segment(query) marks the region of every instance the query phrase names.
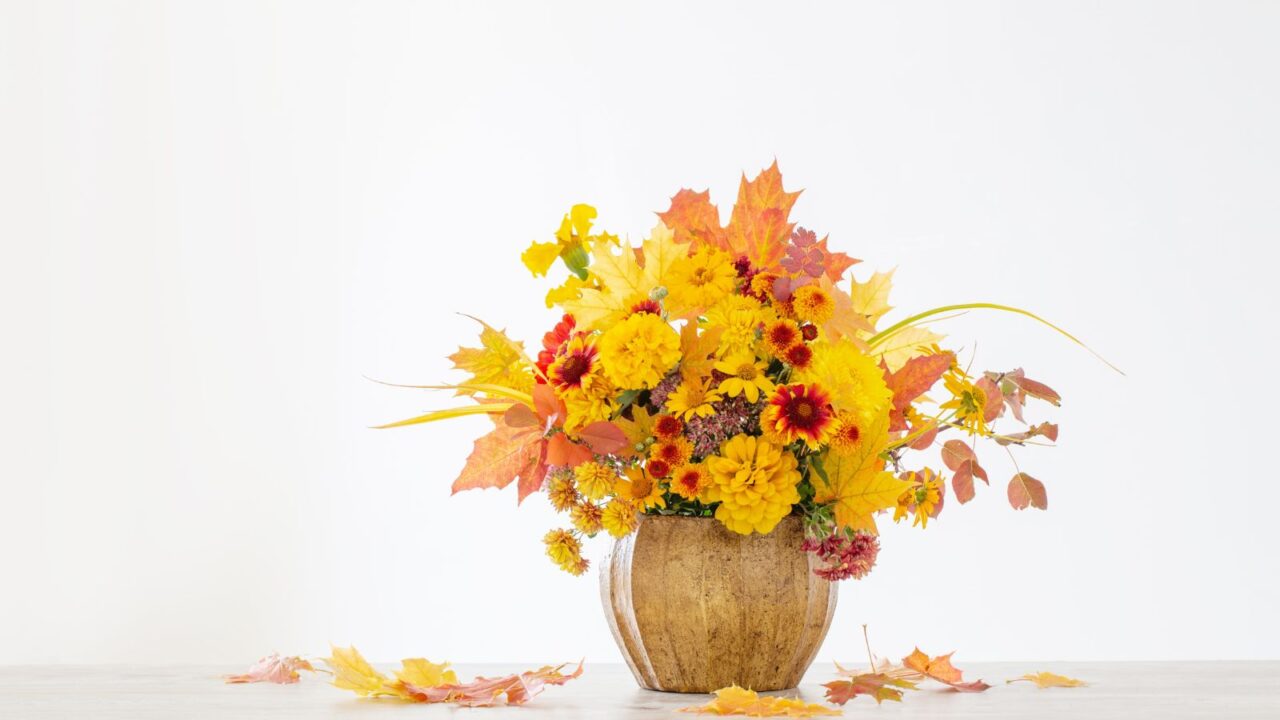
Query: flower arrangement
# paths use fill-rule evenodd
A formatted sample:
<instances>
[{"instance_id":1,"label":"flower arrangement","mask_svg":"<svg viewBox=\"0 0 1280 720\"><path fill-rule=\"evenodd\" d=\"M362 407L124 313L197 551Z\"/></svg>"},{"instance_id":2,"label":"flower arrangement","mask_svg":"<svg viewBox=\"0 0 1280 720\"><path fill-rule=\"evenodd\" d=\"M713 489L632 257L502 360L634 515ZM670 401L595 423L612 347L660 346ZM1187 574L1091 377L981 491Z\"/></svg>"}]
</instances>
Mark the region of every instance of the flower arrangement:
<instances>
[{"instance_id":1,"label":"flower arrangement","mask_svg":"<svg viewBox=\"0 0 1280 720\"><path fill-rule=\"evenodd\" d=\"M972 374L922 321L978 307L1025 314L1080 342L1028 311L986 303L952 305L917 313L885 327L892 273L873 273L865 283L845 275L858 260L828 247L828 239L789 221L798 192L786 192L776 163L750 182L744 177L727 227L706 193L681 189L639 248L595 228L596 210L580 203L566 214L552 242L533 242L520 258L534 276L546 276L559 261L568 274L546 294L546 304L563 315L543 337L535 359L521 343L483 322L479 348L462 348L449 359L469 377L456 385L418 386L453 390L475 402L382 426L395 427L475 414L489 415L495 428L478 440L453 490L507 486L516 481L519 501L541 492L568 523L543 537L547 554L558 567L577 576L588 568L581 541L603 532L619 539L633 532L644 514L712 517L737 534L769 533L789 514L804 518L804 549L821 559L816 574L831 580L863 577L873 566L879 551L876 516L891 511L893 519L924 528L941 512L947 492L944 471L912 460L939 444L943 432L960 435L941 444L941 462L959 504L975 498L975 481L990 482L972 447L978 437L1006 446L1055 442L1059 430L1053 423L1026 424L1023 406L1032 399L1058 405L1058 393L1019 370ZM1008 500L1016 509L1048 507L1044 484L1021 471L1008 483ZM996 432L996 422L1008 414L1024 426L1015 432Z\"/></svg>"}]
</instances>

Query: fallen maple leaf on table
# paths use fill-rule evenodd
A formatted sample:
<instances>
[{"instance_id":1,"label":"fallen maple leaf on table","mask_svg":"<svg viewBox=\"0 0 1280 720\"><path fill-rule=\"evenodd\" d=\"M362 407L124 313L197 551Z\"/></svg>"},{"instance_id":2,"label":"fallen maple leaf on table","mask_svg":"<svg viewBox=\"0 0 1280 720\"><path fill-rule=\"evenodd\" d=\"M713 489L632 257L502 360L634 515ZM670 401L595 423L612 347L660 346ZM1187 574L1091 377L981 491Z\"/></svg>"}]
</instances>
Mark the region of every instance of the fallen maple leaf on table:
<instances>
[{"instance_id":1,"label":"fallen maple leaf on table","mask_svg":"<svg viewBox=\"0 0 1280 720\"><path fill-rule=\"evenodd\" d=\"M1087 683L1081 680L1048 672L1042 672L1034 674L1027 674L1015 679L1006 681L1006 684L1022 681L1032 682L1042 689L1055 687L1066 688L1087 686Z\"/></svg>"},{"instance_id":2,"label":"fallen maple leaf on table","mask_svg":"<svg viewBox=\"0 0 1280 720\"><path fill-rule=\"evenodd\" d=\"M807 703L797 698L789 698L769 696L760 696L755 692L735 685L715 691L715 698L705 705L680 708L680 712L725 716L730 715L739 715L753 717L781 717L804 718L843 715L840 710L829 708L819 704Z\"/></svg>"},{"instance_id":3,"label":"fallen maple leaf on table","mask_svg":"<svg viewBox=\"0 0 1280 720\"><path fill-rule=\"evenodd\" d=\"M965 692L979 692L987 690L991 687L980 680L966 683L962 678L962 672L951 664L950 659L954 652L931 658L916 647L912 654L903 659L903 665L906 669L913 670L929 678L947 685L958 691Z\"/></svg>"},{"instance_id":4,"label":"fallen maple leaf on table","mask_svg":"<svg viewBox=\"0 0 1280 720\"><path fill-rule=\"evenodd\" d=\"M231 684L266 682L281 684L290 684L298 682L300 678L299 670L316 671L310 662L297 656L283 657L276 653L262 658L244 674L225 676L225 682Z\"/></svg>"},{"instance_id":5,"label":"fallen maple leaf on table","mask_svg":"<svg viewBox=\"0 0 1280 720\"><path fill-rule=\"evenodd\" d=\"M849 679L836 680L823 685L827 690L827 700L833 703L843 705L856 696L865 695L873 698L879 704L886 700L901 702L903 689L917 689L917 685L911 681L882 672L852 673L836 666L849 675Z\"/></svg>"},{"instance_id":6,"label":"fallen maple leaf on table","mask_svg":"<svg viewBox=\"0 0 1280 720\"><path fill-rule=\"evenodd\" d=\"M434 703L453 703L466 706L518 705L527 702L549 685L562 685L583 673L582 662L573 673L565 674L560 671L566 666L546 666L533 671L492 678L478 677L470 683L460 684L454 671L448 668L448 663L437 664L420 658L403 660L395 681L373 668L354 647L345 649L334 647L330 658L322 660L334 670L334 687L350 690L365 697L390 697L409 702Z\"/></svg>"}]
</instances>

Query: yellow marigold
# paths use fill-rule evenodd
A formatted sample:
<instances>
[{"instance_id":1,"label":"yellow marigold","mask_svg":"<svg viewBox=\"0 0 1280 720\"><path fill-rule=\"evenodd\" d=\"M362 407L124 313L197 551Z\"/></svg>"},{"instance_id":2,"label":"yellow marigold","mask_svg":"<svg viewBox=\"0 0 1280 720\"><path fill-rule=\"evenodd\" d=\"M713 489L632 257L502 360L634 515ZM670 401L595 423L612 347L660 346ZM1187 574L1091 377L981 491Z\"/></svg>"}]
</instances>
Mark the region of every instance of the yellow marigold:
<instances>
[{"instance_id":1,"label":"yellow marigold","mask_svg":"<svg viewBox=\"0 0 1280 720\"><path fill-rule=\"evenodd\" d=\"M626 479L621 479L616 483L614 492L616 496L641 508L666 507L662 489L652 475L643 468L636 467L625 470Z\"/></svg>"},{"instance_id":2,"label":"yellow marigold","mask_svg":"<svg viewBox=\"0 0 1280 720\"><path fill-rule=\"evenodd\" d=\"M911 472L904 474L903 479L913 481L915 485L901 494L897 500L893 521L897 522L910 514L914 515L912 526L919 525L922 529L926 528L929 518L935 515L941 502L942 492L942 476L927 468L919 472Z\"/></svg>"},{"instance_id":3,"label":"yellow marigold","mask_svg":"<svg viewBox=\"0 0 1280 720\"><path fill-rule=\"evenodd\" d=\"M791 319L778 319L767 323L763 331L762 339L766 350L772 357L784 358L788 350L803 341L803 336L799 326Z\"/></svg>"},{"instance_id":4,"label":"yellow marigold","mask_svg":"<svg viewBox=\"0 0 1280 720\"><path fill-rule=\"evenodd\" d=\"M767 363L758 360L747 350L730 356L714 365L715 369L729 376L720 382L718 389L730 398L744 395L749 402L756 403L762 395L772 392L776 386L766 375Z\"/></svg>"},{"instance_id":5,"label":"yellow marigold","mask_svg":"<svg viewBox=\"0 0 1280 720\"><path fill-rule=\"evenodd\" d=\"M567 511L579 501L580 496L574 484L573 476L568 474L552 476L547 487L548 498L555 509L560 512Z\"/></svg>"},{"instance_id":6,"label":"yellow marigold","mask_svg":"<svg viewBox=\"0 0 1280 720\"><path fill-rule=\"evenodd\" d=\"M570 530L555 529L547 533L543 539L547 555L563 570L575 575L580 575L586 570L588 563L581 555L581 543Z\"/></svg>"},{"instance_id":7,"label":"yellow marigold","mask_svg":"<svg viewBox=\"0 0 1280 720\"><path fill-rule=\"evenodd\" d=\"M672 414L686 420L695 417L709 417L715 415L715 410L712 404L721 399L720 390L709 388L703 379L686 379L668 397L666 401L666 409Z\"/></svg>"},{"instance_id":8,"label":"yellow marigold","mask_svg":"<svg viewBox=\"0 0 1280 720\"><path fill-rule=\"evenodd\" d=\"M829 394L832 405L836 411L847 410L857 412L864 422L870 422L881 415L888 414L892 393L885 383L883 371L872 358L865 354L851 341L842 339L836 342L816 341L808 345L812 350L812 356L807 367L802 370L793 366L792 382L820 385Z\"/></svg>"},{"instance_id":9,"label":"yellow marigold","mask_svg":"<svg viewBox=\"0 0 1280 720\"><path fill-rule=\"evenodd\" d=\"M672 472L670 482L671 491L680 496L690 500L697 500L704 497L710 483L710 477L702 464L686 464Z\"/></svg>"},{"instance_id":10,"label":"yellow marigold","mask_svg":"<svg viewBox=\"0 0 1280 720\"><path fill-rule=\"evenodd\" d=\"M610 328L603 334L598 343L599 352L607 377L618 387L624 389L653 388L680 359L680 339L678 333L661 317L647 313L633 314L622 322Z\"/></svg>"},{"instance_id":11,"label":"yellow marigold","mask_svg":"<svg viewBox=\"0 0 1280 720\"><path fill-rule=\"evenodd\" d=\"M682 435L668 440L664 440L654 444L650 449L649 460L659 460L665 463L669 469L677 467L689 461L692 455L693 447L691 442Z\"/></svg>"},{"instance_id":12,"label":"yellow marigold","mask_svg":"<svg viewBox=\"0 0 1280 720\"><path fill-rule=\"evenodd\" d=\"M708 326L718 328L722 331L720 336L717 354L721 356L735 352L748 351L755 347L757 339L757 332L761 325L773 319L776 315L754 298L740 295L728 295L716 303L707 313Z\"/></svg>"},{"instance_id":13,"label":"yellow marigold","mask_svg":"<svg viewBox=\"0 0 1280 720\"><path fill-rule=\"evenodd\" d=\"M629 502L618 499L613 499L604 507L602 522L605 529L615 538L621 538L632 532L638 524L639 520L637 507Z\"/></svg>"},{"instance_id":14,"label":"yellow marigold","mask_svg":"<svg viewBox=\"0 0 1280 720\"><path fill-rule=\"evenodd\" d=\"M835 308L835 301L821 286L810 284L801 287L795 290L791 299L791 307L796 316L803 320L820 325L831 319Z\"/></svg>"},{"instance_id":15,"label":"yellow marigold","mask_svg":"<svg viewBox=\"0 0 1280 720\"><path fill-rule=\"evenodd\" d=\"M574 469L574 473L579 491L589 500L599 500L605 497L612 489L617 477L616 472L608 466L595 462L586 462L579 465Z\"/></svg>"},{"instance_id":16,"label":"yellow marigold","mask_svg":"<svg viewBox=\"0 0 1280 720\"><path fill-rule=\"evenodd\" d=\"M576 528L588 536L593 536L602 529L602 507L590 502L581 502L572 508L570 518Z\"/></svg>"},{"instance_id":17,"label":"yellow marigold","mask_svg":"<svg viewBox=\"0 0 1280 720\"><path fill-rule=\"evenodd\" d=\"M721 250L705 245L691 256L678 259L673 263L666 276L668 295L666 299L667 308L678 315L691 310L702 310L710 307L734 290L737 276L731 257Z\"/></svg>"},{"instance_id":18,"label":"yellow marigold","mask_svg":"<svg viewBox=\"0 0 1280 720\"><path fill-rule=\"evenodd\" d=\"M717 455L708 458L705 464L711 475L712 483L706 493L707 501L720 503L714 516L732 531L742 534L770 532L801 498L796 487L800 480L796 457L780 446L761 438L740 434L725 442Z\"/></svg>"}]
</instances>

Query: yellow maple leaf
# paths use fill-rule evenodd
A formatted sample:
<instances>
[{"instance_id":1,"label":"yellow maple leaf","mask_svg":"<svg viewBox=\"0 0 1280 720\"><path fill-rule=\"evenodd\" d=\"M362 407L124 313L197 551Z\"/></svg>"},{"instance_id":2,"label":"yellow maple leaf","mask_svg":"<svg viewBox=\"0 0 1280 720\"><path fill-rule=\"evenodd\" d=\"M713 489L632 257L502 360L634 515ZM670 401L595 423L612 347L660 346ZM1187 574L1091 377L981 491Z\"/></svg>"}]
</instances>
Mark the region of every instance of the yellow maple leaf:
<instances>
[{"instance_id":1,"label":"yellow maple leaf","mask_svg":"<svg viewBox=\"0 0 1280 720\"><path fill-rule=\"evenodd\" d=\"M529 391L533 386L532 363L524 350L523 343L511 339L503 332L479 321L483 327L480 337L481 348L460 347L458 351L448 357L457 369L468 373L472 376L464 385L493 384L525 392ZM475 394L468 390L460 389L457 394Z\"/></svg>"},{"instance_id":2,"label":"yellow maple leaf","mask_svg":"<svg viewBox=\"0 0 1280 720\"><path fill-rule=\"evenodd\" d=\"M822 503L835 502L835 520L840 526L877 534L874 516L876 512L895 506L897 499L912 484L885 470L885 461L881 456L888 442L888 419L886 415L877 415L864 430L859 445L850 452L839 454L828 451L821 456L821 466L826 477L816 472L815 501Z\"/></svg>"},{"instance_id":3,"label":"yellow maple leaf","mask_svg":"<svg viewBox=\"0 0 1280 720\"><path fill-rule=\"evenodd\" d=\"M735 685L715 691L715 698L705 705L680 708L680 712L723 716L730 715L738 715L754 717L775 717L808 718L824 716L840 716L843 712L815 703L807 703L797 698L790 698L758 695L755 691L745 689Z\"/></svg>"},{"instance_id":4,"label":"yellow maple leaf","mask_svg":"<svg viewBox=\"0 0 1280 720\"><path fill-rule=\"evenodd\" d=\"M867 319L871 326L873 331L880 318L893 308L888 303L888 299L891 289L894 270L886 272L875 272L866 283L859 283L856 277L852 278L851 296L853 310Z\"/></svg>"},{"instance_id":5,"label":"yellow maple leaf","mask_svg":"<svg viewBox=\"0 0 1280 720\"><path fill-rule=\"evenodd\" d=\"M644 284L650 292L655 288L666 285L666 275L673 264L679 259L688 255L689 245L678 244L675 240L675 233L664 224L660 222L651 232L650 237L643 242L644 268Z\"/></svg>"},{"instance_id":6,"label":"yellow maple leaf","mask_svg":"<svg viewBox=\"0 0 1280 720\"><path fill-rule=\"evenodd\" d=\"M689 319L682 328L680 333L682 358L680 367L682 378L692 380L710 376L716 360L714 355L719 345L719 341L724 327L706 327L699 333L698 323L693 319Z\"/></svg>"},{"instance_id":7,"label":"yellow maple leaf","mask_svg":"<svg viewBox=\"0 0 1280 720\"><path fill-rule=\"evenodd\" d=\"M353 691L362 696L385 694L395 694L387 688L391 680L371 666L354 647L342 648L331 646L331 657L321 659L333 672L332 684L336 687Z\"/></svg>"},{"instance_id":8,"label":"yellow maple leaf","mask_svg":"<svg viewBox=\"0 0 1280 720\"><path fill-rule=\"evenodd\" d=\"M897 371L912 357L919 355L940 342L945 336L937 334L921 326L914 326L905 328L890 335L885 341L871 349L869 354L878 360L883 360L891 371Z\"/></svg>"},{"instance_id":9,"label":"yellow maple leaf","mask_svg":"<svg viewBox=\"0 0 1280 720\"><path fill-rule=\"evenodd\" d=\"M1041 672L1033 674L1026 674L1015 679L1006 681L1006 684L1021 681L1029 681L1041 688L1049 688L1058 687L1063 688L1087 686L1087 683L1081 680L1048 672Z\"/></svg>"},{"instance_id":10,"label":"yellow maple leaf","mask_svg":"<svg viewBox=\"0 0 1280 720\"><path fill-rule=\"evenodd\" d=\"M654 419L646 408L637 404L631 407L632 418L620 417L612 421L621 428L634 452L634 446L641 444L653 434L652 430Z\"/></svg>"},{"instance_id":11,"label":"yellow maple leaf","mask_svg":"<svg viewBox=\"0 0 1280 720\"><path fill-rule=\"evenodd\" d=\"M634 304L650 298L651 292L665 282L667 272L675 261L687 253L687 246L675 244L674 233L660 222L643 243L639 252L628 245L623 245L620 252L615 253L610 242L597 242L592 248L592 261L589 267L589 284L575 289L575 296L564 299L558 304L576 317L578 327L587 330L603 328L611 319L616 319ZM570 295L568 290L557 298Z\"/></svg>"},{"instance_id":12,"label":"yellow maple leaf","mask_svg":"<svg viewBox=\"0 0 1280 720\"><path fill-rule=\"evenodd\" d=\"M402 669L396 672L397 679L401 682L419 687L435 687L447 683L455 685L458 681L456 673L449 667L449 663L433 663L423 658L411 658L402 660Z\"/></svg>"}]
</instances>

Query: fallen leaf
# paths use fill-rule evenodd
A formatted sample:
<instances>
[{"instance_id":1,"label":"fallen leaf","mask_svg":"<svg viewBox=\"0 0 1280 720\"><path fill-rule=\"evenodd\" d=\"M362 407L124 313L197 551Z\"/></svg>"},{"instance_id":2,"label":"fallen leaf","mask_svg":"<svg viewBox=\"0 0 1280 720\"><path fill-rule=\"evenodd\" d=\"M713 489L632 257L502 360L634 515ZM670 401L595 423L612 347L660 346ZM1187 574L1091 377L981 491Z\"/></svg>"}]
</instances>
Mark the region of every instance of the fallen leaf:
<instances>
[{"instance_id":1,"label":"fallen leaf","mask_svg":"<svg viewBox=\"0 0 1280 720\"><path fill-rule=\"evenodd\" d=\"M680 712L723 716L730 715L739 715L753 717L777 717L806 718L828 716L840 716L843 712L819 704L807 703L797 698L789 698L759 695L755 692L735 685L715 691L715 698L704 705L679 708Z\"/></svg>"},{"instance_id":2,"label":"fallen leaf","mask_svg":"<svg viewBox=\"0 0 1280 720\"><path fill-rule=\"evenodd\" d=\"M281 684L290 684L298 682L300 678L299 670L316 671L310 662L297 656L283 657L276 653L261 659L243 674L225 676L225 683L232 684L267 682Z\"/></svg>"},{"instance_id":3,"label":"fallen leaf","mask_svg":"<svg viewBox=\"0 0 1280 720\"><path fill-rule=\"evenodd\" d=\"M951 664L950 659L954 652L932 658L916 647L911 654L903 659L902 663L905 668L919 673L924 676L947 685L960 692L979 692L987 690L990 686L980 680L967 683L963 681L962 672Z\"/></svg>"},{"instance_id":4,"label":"fallen leaf","mask_svg":"<svg viewBox=\"0 0 1280 720\"><path fill-rule=\"evenodd\" d=\"M406 682L405 689L412 700L419 702L434 703L446 702L471 707L483 707L499 705L518 705L526 703L550 685L559 686L582 675L583 666L580 662L575 671L568 674L560 673L565 665L555 667L545 666L537 670L493 678L476 677L472 682L463 684L449 683L424 688Z\"/></svg>"},{"instance_id":5,"label":"fallen leaf","mask_svg":"<svg viewBox=\"0 0 1280 720\"><path fill-rule=\"evenodd\" d=\"M388 693L384 688L391 680L372 667L354 647L342 648L334 646L331 650L331 657L321 659L333 672L332 684L341 689L351 690L361 696L371 696Z\"/></svg>"},{"instance_id":6,"label":"fallen leaf","mask_svg":"<svg viewBox=\"0 0 1280 720\"><path fill-rule=\"evenodd\" d=\"M886 700L900 702L902 698L902 689L917 689L916 684L908 680L877 672L850 674L849 679L836 680L825 684L827 700L835 704L843 705L856 696L865 695L873 698L879 704Z\"/></svg>"},{"instance_id":7,"label":"fallen leaf","mask_svg":"<svg viewBox=\"0 0 1280 720\"><path fill-rule=\"evenodd\" d=\"M1047 510L1047 496L1044 484L1040 481L1025 473L1020 472L1013 477L1009 483L1007 492L1009 501L1013 508L1020 510L1032 507L1043 510Z\"/></svg>"},{"instance_id":8,"label":"fallen leaf","mask_svg":"<svg viewBox=\"0 0 1280 720\"><path fill-rule=\"evenodd\" d=\"M1022 681L1029 681L1041 688L1066 688L1087 686L1087 683L1081 680L1048 672L1041 672L1033 674L1027 674L1015 679L1006 681L1006 684Z\"/></svg>"}]
</instances>

